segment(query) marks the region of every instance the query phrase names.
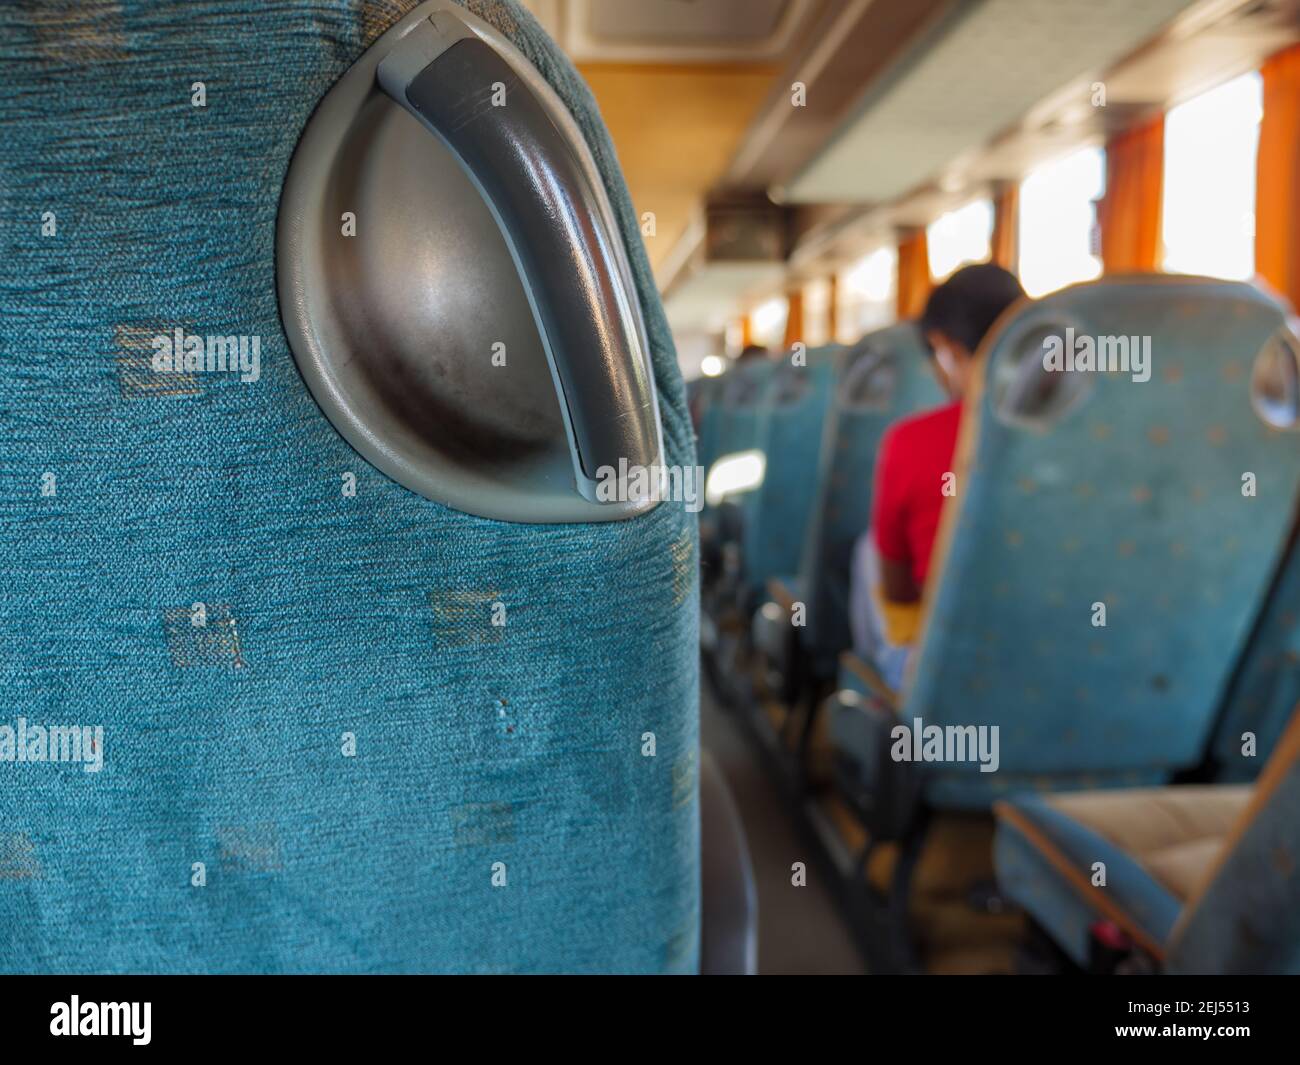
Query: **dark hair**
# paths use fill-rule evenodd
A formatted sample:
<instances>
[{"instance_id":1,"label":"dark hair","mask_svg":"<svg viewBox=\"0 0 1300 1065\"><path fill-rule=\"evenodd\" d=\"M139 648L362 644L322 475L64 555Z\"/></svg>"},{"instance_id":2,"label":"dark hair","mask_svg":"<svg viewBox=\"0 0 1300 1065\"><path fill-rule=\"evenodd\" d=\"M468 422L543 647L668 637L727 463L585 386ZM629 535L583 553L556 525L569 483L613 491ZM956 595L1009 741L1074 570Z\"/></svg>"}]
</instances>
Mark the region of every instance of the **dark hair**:
<instances>
[{"instance_id":1,"label":"dark hair","mask_svg":"<svg viewBox=\"0 0 1300 1065\"><path fill-rule=\"evenodd\" d=\"M958 342L974 353L998 317L1014 302L1025 295L1018 278L993 262L962 267L932 291L918 323L923 337L930 331L938 331Z\"/></svg>"}]
</instances>

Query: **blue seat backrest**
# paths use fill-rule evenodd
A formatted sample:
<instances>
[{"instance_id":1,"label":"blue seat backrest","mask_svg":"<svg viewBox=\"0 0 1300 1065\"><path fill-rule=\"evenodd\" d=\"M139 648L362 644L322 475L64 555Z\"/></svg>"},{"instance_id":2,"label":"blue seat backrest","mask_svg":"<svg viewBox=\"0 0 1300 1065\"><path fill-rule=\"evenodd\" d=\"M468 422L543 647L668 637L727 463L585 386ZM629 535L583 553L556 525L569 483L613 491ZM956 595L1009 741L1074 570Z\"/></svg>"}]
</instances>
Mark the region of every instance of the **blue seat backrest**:
<instances>
[{"instance_id":1,"label":"blue seat backrest","mask_svg":"<svg viewBox=\"0 0 1300 1065\"><path fill-rule=\"evenodd\" d=\"M706 478L719 460L748 451L762 451L765 445L770 408L770 386L777 364L769 359L752 358L734 365L724 376L718 401L718 419L710 445L711 458L706 470ZM747 522L755 504L756 492L750 489L733 497L743 522Z\"/></svg>"},{"instance_id":2,"label":"blue seat backrest","mask_svg":"<svg viewBox=\"0 0 1300 1065\"><path fill-rule=\"evenodd\" d=\"M1265 424L1252 403L1252 372L1289 335L1280 305L1250 285L1201 279L1152 277L1110 280L1075 287L1014 311L986 345L982 377L967 400L955 462L956 496L944 514L927 594L931 596L914 680L902 717L936 725L1000 725L1000 771L981 775L973 764L928 766L931 797L939 804L980 806L1007 790L1154 783L1200 761L1235 664L1256 621L1290 530L1300 474L1296 437ZM1149 380L1142 382L1136 360L1129 372L1045 371L1053 337L1081 353L1099 338L1149 338ZM1256 492L1244 494L1248 473Z\"/></svg>"},{"instance_id":3,"label":"blue seat backrest","mask_svg":"<svg viewBox=\"0 0 1300 1065\"><path fill-rule=\"evenodd\" d=\"M1300 974L1300 828L1300 715L1294 716L1258 782L1252 800L1199 892L1191 899L1172 931L1166 955L1166 970L1178 974Z\"/></svg>"},{"instance_id":4,"label":"blue seat backrest","mask_svg":"<svg viewBox=\"0 0 1300 1065\"><path fill-rule=\"evenodd\" d=\"M691 403L695 416L697 461L706 472L717 457L723 414L722 398L729 375L723 375L718 377L698 379L692 383L694 393Z\"/></svg>"},{"instance_id":5,"label":"blue seat backrest","mask_svg":"<svg viewBox=\"0 0 1300 1065\"><path fill-rule=\"evenodd\" d=\"M282 332L276 292L275 233L282 183L300 133L326 90L411 3L328 0L195 0L182 4L122 1L0 6L0 180L7 216L34 222L6 227L0 277L5 372L0 378L0 561L6 588L0 599L0 726L81 724L103 728L101 771L55 763L0 765L0 971L568 971L695 972L698 953L697 530L692 514L669 502L632 521L540 526L481 520L420 497L378 473L339 437L305 388ZM588 88L530 15L511 0L467 3L517 45L563 98L594 153L627 245L651 346L669 464L694 463L692 436L673 344L613 149ZM150 387L148 335L171 329L261 337L260 380L199 375L172 388ZM207 108L190 106L195 78L207 80ZM39 236L45 211L57 214L57 236ZM355 496L340 491L344 473L356 474Z\"/></svg>"},{"instance_id":6,"label":"blue seat backrest","mask_svg":"<svg viewBox=\"0 0 1300 1065\"><path fill-rule=\"evenodd\" d=\"M885 430L898 419L945 401L915 324L903 323L869 333L838 356L832 398L821 438L817 494L800 563L801 589L806 598L807 623L800 635L827 677L834 671L835 656L851 644L848 616L850 569L854 543L868 527L878 444Z\"/></svg>"},{"instance_id":7,"label":"blue seat backrest","mask_svg":"<svg viewBox=\"0 0 1300 1065\"><path fill-rule=\"evenodd\" d=\"M803 364L795 365L788 354L772 373L768 388L768 415L763 447L765 455L764 481L754 494L750 519L746 528L743 556L746 576L752 590L761 592L769 578L796 575L811 514L818 493L819 455L824 424L832 390L839 347L829 346L805 351Z\"/></svg>"},{"instance_id":8,"label":"blue seat backrest","mask_svg":"<svg viewBox=\"0 0 1300 1065\"><path fill-rule=\"evenodd\" d=\"M778 364L774 360L754 358L736 365L724 376L720 400L720 418L713 462L724 456L752 449L760 449L764 446L769 411L769 385Z\"/></svg>"}]
</instances>

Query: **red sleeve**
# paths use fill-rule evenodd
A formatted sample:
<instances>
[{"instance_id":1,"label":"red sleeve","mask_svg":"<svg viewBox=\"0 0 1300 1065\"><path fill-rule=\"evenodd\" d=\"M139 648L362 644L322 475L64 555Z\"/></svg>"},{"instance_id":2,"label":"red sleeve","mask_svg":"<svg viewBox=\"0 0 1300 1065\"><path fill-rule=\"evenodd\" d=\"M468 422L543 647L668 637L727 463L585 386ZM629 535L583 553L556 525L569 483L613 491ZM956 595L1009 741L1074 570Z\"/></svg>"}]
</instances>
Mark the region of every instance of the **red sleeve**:
<instances>
[{"instance_id":1,"label":"red sleeve","mask_svg":"<svg viewBox=\"0 0 1300 1065\"><path fill-rule=\"evenodd\" d=\"M902 463L905 452L898 445L896 432L890 430L883 436L876 466L871 513L871 522L876 547L883 558L897 562L909 562L909 546L906 534L906 480Z\"/></svg>"}]
</instances>

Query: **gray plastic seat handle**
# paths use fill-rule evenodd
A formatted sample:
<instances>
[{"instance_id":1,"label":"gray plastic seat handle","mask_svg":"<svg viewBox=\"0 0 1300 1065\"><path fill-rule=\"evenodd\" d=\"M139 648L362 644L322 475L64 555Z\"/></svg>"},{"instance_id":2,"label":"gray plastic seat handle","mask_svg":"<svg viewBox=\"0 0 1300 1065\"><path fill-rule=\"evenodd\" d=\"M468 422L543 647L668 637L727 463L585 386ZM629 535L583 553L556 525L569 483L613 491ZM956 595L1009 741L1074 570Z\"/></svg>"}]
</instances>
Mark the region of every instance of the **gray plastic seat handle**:
<instances>
[{"instance_id":1,"label":"gray plastic seat handle","mask_svg":"<svg viewBox=\"0 0 1300 1065\"><path fill-rule=\"evenodd\" d=\"M519 272L550 366L570 440L579 488L590 499L601 466L618 470L620 460L648 468L661 465L657 412L638 318L614 242L622 238L609 230L597 195L569 140L525 81L515 74L508 61L451 12L438 12L408 33L378 65L378 81L385 92L421 121L452 152L490 207Z\"/></svg>"}]
</instances>

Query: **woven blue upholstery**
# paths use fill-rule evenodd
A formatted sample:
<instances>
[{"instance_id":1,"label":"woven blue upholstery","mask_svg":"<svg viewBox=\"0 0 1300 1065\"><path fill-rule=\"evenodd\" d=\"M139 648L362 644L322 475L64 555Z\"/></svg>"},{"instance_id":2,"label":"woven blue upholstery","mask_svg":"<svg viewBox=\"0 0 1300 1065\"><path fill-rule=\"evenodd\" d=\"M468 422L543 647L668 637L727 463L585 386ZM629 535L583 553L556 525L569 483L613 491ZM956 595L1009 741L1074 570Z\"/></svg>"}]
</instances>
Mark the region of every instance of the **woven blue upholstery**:
<instances>
[{"instance_id":1,"label":"woven blue upholstery","mask_svg":"<svg viewBox=\"0 0 1300 1065\"><path fill-rule=\"evenodd\" d=\"M408 492L365 463L332 429L302 383L282 332L275 288L275 226L282 182L301 131L327 88L412 3L345 0L197 0L184 4L61 2L0 6L0 181L8 224L0 280L6 372L0 378L0 567L5 575L0 722L103 726L101 772L71 764L0 764L0 971L566 971L693 972L698 965L697 528L681 504L663 504L641 519L592 525L523 526L473 518ZM676 356L612 147L587 88L529 15L509 0L468 3L527 54L571 110L604 176L630 256L652 349L668 463L695 462ZM171 329L261 336L260 380L207 374L160 389L148 372L148 335ZM206 81L207 107L190 105L194 81ZM44 211L56 212L57 236L39 235ZM356 474L355 497L340 492L344 474Z\"/></svg>"}]
</instances>

